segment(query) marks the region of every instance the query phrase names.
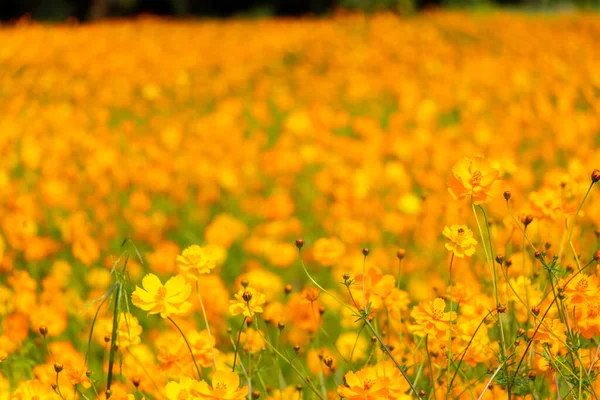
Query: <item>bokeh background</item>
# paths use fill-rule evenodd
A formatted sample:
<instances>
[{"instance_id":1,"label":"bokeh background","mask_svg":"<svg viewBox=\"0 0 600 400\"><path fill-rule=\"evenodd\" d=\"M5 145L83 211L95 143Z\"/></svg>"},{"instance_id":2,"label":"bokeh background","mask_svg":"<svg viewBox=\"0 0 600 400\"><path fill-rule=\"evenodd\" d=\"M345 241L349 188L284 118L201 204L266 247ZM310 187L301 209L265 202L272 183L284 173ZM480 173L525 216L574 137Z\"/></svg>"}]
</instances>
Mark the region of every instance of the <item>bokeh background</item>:
<instances>
[{"instance_id":1,"label":"bokeh background","mask_svg":"<svg viewBox=\"0 0 600 400\"><path fill-rule=\"evenodd\" d=\"M50 21L62 21L70 19L81 21L89 21L109 17L129 17L141 14L152 14L185 17L195 16L216 17L247 16L251 17L274 16L324 15L335 10L361 10L369 13L383 10L404 13L427 10L436 7L451 7L487 8L496 6L537 11L557 11L572 10L578 8L597 9L600 2L596 0L217 0L5 0L0 1L0 20L9 21L26 16L39 20Z\"/></svg>"}]
</instances>

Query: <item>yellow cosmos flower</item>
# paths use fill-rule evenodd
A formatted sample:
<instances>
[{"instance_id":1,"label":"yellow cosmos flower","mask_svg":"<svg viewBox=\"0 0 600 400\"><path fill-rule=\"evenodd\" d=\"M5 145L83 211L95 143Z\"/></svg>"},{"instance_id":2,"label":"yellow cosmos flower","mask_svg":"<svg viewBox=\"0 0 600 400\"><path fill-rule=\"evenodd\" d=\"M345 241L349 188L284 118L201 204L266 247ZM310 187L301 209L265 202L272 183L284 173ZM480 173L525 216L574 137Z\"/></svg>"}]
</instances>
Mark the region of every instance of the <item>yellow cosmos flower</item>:
<instances>
[{"instance_id":1,"label":"yellow cosmos flower","mask_svg":"<svg viewBox=\"0 0 600 400\"><path fill-rule=\"evenodd\" d=\"M184 277L180 275L170 278L164 286L155 274L148 274L143 278L142 283L143 289L137 286L132 295L132 303L139 308L151 314L156 314L160 313L161 317L166 318L172 315L184 314L190 309L191 303L187 301L191 292L191 286L186 282Z\"/></svg>"},{"instance_id":2,"label":"yellow cosmos flower","mask_svg":"<svg viewBox=\"0 0 600 400\"><path fill-rule=\"evenodd\" d=\"M490 167L489 162L482 156L477 156L474 158L463 158L452 168L452 172L448 178L448 190L454 199L462 199L470 196L476 205L489 202L491 198L496 197L500 191L499 171Z\"/></svg>"},{"instance_id":3,"label":"yellow cosmos flower","mask_svg":"<svg viewBox=\"0 0 600 400\"><path fill-rule=\"evenodd\" d=\"M266 298L264 294L260 293L250 286L242 289L235 294L235 299L230 301L229 311L233 316L243 313L244 316L249 317L253 316L256 313L262 313L263 311L262 305L264 305Z\"/></svg>"},{"instance_id":4,"label":"yellow cosmos flower","mask_svg":"<svg viewBox=\"0 0 600 400\"><path fill-rule=\"evenodd\" d=\"M166 396L169 400L194 400L199 399L198 392L198 387L200 382L193 380L188 377L182 377L179 382L172 381L167 384L165 388L165 392Z\"/></svg>"},{"instance_id":5,"label":"yellow cosmos flower","mask_svg":"<svg viewBox=\"0 0 600 400\"><path fill-rule=\"evenodd\" d=\"M197 279L199 274L207 274L216 267L216 260L205 247L201 247L197 245L192 245L183 250L182 254L177 256L176 261L177 265L185 275L193 279Z\"/></svg>"},{"instance_id":6,"label":"yellow cosmos flower","mask_svg":"<svg viewBox=\"0 0 600 400\"><path fill-rule=\"evenodd\" d=\"M212 378L212 387L208 385L205 381L201 381L198 386L198 392L201 399L214 400L220 399L227 400L242 400L248 395L248 387L246 386L239 388L240 379L236 373L229 371L216 371Z\"/></svg>"},{"instance_id":7,"label":"yellow cosmos flower","mask_svg":"<svg viewBox=\"0 0 600 400\"><path fill-rule=\"evenodd\" d=\"M355 373L351 371L344 376L345 385L338 386L338 393L342 398L350 400L381 400L388 399L389 391L388 387L390 382L389 378L377 375L375 368L367 367Z\"/></svg>"},{"instance_id":8,"label":"yellow cosmos flower","mask_svg":"<svg viewBox=\"0 0 600 400\"><path fill-rule=\"evenodd\" d=\"M450 227L446 226L442 233L450 242L446 243L445 246L449 251L453 252L456 257L463 258L465 256L472 256L475 252L475 247L478 242L473 237L473 232L464 225L453 225Z\"/></svg>"}]
</instances>

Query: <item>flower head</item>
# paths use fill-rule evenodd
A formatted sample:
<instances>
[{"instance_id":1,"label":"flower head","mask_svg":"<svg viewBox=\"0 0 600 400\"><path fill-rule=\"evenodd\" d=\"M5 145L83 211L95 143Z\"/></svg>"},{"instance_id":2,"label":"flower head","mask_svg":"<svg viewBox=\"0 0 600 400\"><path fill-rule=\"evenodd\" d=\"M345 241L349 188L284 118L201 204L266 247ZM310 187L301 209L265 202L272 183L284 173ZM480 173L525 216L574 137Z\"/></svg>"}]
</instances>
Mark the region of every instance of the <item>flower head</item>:
<instances>
[{"instance_id":1,"label":"flower head","mask_svg":"<svg viewBox=\"0 0 600 400\"><path fill-rule=\"evenodd\" d=\"M475 247L478 242L473 237L472 231L464 225L453 225L450 227L445 227L442 233L450 241L444 246L457 257L462 258L465 256L472 256L475 252Z\"/></svg>"},{"instance_id":2,"label":"flower head","mask_svg":"<svg viewBox=\"0 0 600 400\"><path fill-rule=\"evenodd\" d=\"M263 311L262 305L265 303L266 299L265 295L257 291L251 287L247 287L242 289L234 295L235 299L230 301L229 311L233 316L243 313L246 317L251 317L256 313L262 313Z\"/></svg>"},{"instance_id":3,"label":"flower head","mask_svg":"<svg viewBox=\"0 0 600 400\"><path fill-rule=\"evenodd\" d=\"M192 400L199 399L197 388L198 388L199 382L192 379L188 377L182 377L179 382L172 381L167 384L165 390L167 399L172 400Z\"/></svg>"},{"instance_id":4,"label":"flower head","mask_svg":"<svg viewBox=\"0 0 600 400\"><path fill-rule=\"evenodd\" d=\"M411 315L415 320L417 324L416 326L411 326L410 329L415 334L421 336L429 335L440 338L444 338L449 331L449 322L456 319L456 312L452 311L446 312L445 310L446 304L444 299L440 298L437 298L432 301L423 303L413 308Z\"/></svg>"},{"instance_id":5,"label":"flower head","mask_svg":"<svg viewBox=\"0 0 600 400\"><path fill-rule=\"evenodd\" d=\"M208 251L206 247L201 247L197 245L192 245L183 250L182 254L177 256L176 261L177 265L185 275L193 279L197 279L199 274L208 274L216 265L216 261L212 254Z\"/></svg>"},{"instance_id":6,"label":"flower head","mask_svg":"<svg viewBox=\"0 0 600 400\"><path fill-rule=\"evenodd\" d=\"M383 400L389 398L389 378L382 376L378 376L376 369L372 367L366 367L355 373L351 371L344 376L345 385L338 386L338 394L343 398L351 400Z\"/></svg>"},{"instance_id":7,"label":"flower head","mask_svg":"<svg viewBox=\"0 0 600 400\"><path fill-rule=\"evenodd\" d=\"M468 196L472 198L473 203L477 205L489 202L491 198L497 196L500 192L500 188L499 171L490 167L488 161L482 156L477 156L473 158L464 158L455 164L448 178L448 190L454 199L462 199Z\"/></svg>"},{"instance_id":8,"label":"flower head","mask_svg":"<svg viewBox=\"0 0 600 400\"><path fill-rule=\"evenodd\" d=\"M248 395L248 387L246 386L239 388L240 380L237 373L229 371L216 371L212 378L212 387L208 385L205 381L201 381L198 386L198 391L200 399L213 400L219 399L228 400L242 400Z\"/></svg>"},{"instance_id":9,"label":"flower head","mask_svg":"<svg viewBox=\"0 0 600 400\"><path fill-rule=\"evenodd\" d=\"M143 278L142 283L143 289L137 286L132 295L132 303L139 308L148 312L148 314L156 314L160 313L161 317L166 318L172 315L185 314L191 307L191 303L187 301L191 292L191 286L186 282L184 277L180 275L170 278L164 286L155 274L148 274Z\"/></svg>"}]
</instances>

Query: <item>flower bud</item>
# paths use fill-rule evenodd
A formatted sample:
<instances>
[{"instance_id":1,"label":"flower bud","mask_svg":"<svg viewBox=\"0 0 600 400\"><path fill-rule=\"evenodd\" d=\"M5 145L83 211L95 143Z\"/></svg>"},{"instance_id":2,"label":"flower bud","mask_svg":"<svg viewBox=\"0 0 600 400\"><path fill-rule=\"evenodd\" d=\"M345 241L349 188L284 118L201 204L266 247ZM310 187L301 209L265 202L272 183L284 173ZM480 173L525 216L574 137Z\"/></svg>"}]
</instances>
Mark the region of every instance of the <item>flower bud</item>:
<instances>
[{"instance_id":1,"label":"flower bud","mask_svg":"<svg viewBox=\"0 0 600 400\"><path fill-rule=\"evenodd\" d=\"M54 369L56 373L60 373L63 369L63 365L60 363L55 363L54 365Z\"/></svg>"},{"instance_id":2,"label":"flower bud","mask_svg":"<svg viewBox=\"0 0 600 400\"><path fill-rule=\"evenodd\" d=\"M45 337L48 333L48 327L45 325L43 325L39 327L39 331L41 335Z\"/></svg>"},{"instance_id":3,"label":"flower bud","mask_svg":"<svg viewBox=\"0 0 600 400\"><path fill-rule=\"evenodd\" d=\"M596 169L594 169L591 175L592 182L595 183L599 181L600 179L600 170Z\"/></svg>"},{"instance_id":4,"label":"flower bud","mask_svg":"<svg viewBox=\"0 0 600 400\"><path fill-rule=\"evenodd\" d=\"M504 197L507 202L511 197L512 195L510 191L505 191L504 193Z\"/></svg>"},{"instance_id":5,"label":"flower bud","mask_svg":"<svg viewBox=\"0 0 600 400\"><path fill-rule=\"evenodd\" d=\"M243 300L247 302L249 302L252 298L253 297L252 292L248 291L244 291L242 295Z\"/></svg>"},{"instance_id":6,"label":"flower bud","mask_svg":"<svg viewBox=\"0 0 600 400\"><path fill-rule=\"evenodd\" d=\"M502 266L504 262L504 255L500 254L498 254L495 259L498 264Z\"/></svg>"},{"instance_id":7,"label":"flower bud","mask_svg":"<svg viewBox=\"0 0 600 400\"><path fill-rule=\"evenodd\" d=\"M260 391L256 390L255 389L252 393L252 399L258 399L260 396L261 395Z\"/></svg>"},{"instance_id":8,"label":"flower bud","mask_svg":"<svg viewBox=\"0 0 600 400\"><path fill-rule=\"evenodd\" d=\"M304 244L304 239L300 238L297 238L295 242L296 246L298 249L298 250L302 249L302 248Z\"/></svg>"},{"instance_id":9,"label":"flower bud","mask_svg":"<svg viewBox=\"0 0 600 400\"><path fill-rule=\"evenodd\" d=\"M532 313L537 316L540 314L540 308L536 306L535 306L531 308Z\"/></svg>"},{"instance_id":10,"label":"flower bud","mask_svg":"<svg viewBox=\"0 0 600 400\"><path fill-rule=\"evenodd\" d=\"M370 251L368 248L363 248L362 253L365 257L369 255Z\"/></svg>"},{"instance_id":11,"label":"flower bud","mask_svg":"<svg viewBox=\"0 0 600 400\"><path fill-rule=\"evenodd\" d=\"M401 248L397 250L397 257L400 261L401 260L405 257L406 251L405 249Z\"/></svg>"},{"instance_id":12,"label":"flower bud","mask_svg":"<svg viewBox=\"0 0 600 400\"><path fill-rule=\"evenodd\" d=\"M284 290L286 294L288 294L292 292L293 288L294 287L290 284L286 284L284 287Z\"/></svg>"}]
</instances>

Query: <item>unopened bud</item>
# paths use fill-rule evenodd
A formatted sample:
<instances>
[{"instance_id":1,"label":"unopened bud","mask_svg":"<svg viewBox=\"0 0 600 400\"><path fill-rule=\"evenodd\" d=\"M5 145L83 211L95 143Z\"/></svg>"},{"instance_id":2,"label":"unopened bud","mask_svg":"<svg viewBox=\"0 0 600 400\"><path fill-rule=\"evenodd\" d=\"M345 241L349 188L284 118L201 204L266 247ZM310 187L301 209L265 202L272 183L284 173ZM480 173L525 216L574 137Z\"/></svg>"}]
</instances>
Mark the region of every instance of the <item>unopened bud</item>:
<instances>
[{"instance_id":1,"label":"unopened bud","mask_svg":"<svg viewBox=\"0 0 600 400\"><path fill-rule=\"evenodd\" d=\"M600 170L596 169L594 169L591 175L592 182L595 183L599 181L600 179Z\"/></svg>"},{"instance_id":2,"label":"unopened bud","mask_svg":"<svg viewBox=\"0 0 600 400\"><path fill-rule=\"evenodd\" d=\"M255 390L252 393L252 398L255 399L261 398L260 397L261 393L259 392L261 391Z\"/></svg>"},{"instance_id":3,"label":"unopened bud","mask_svg":"<svg viewBox=\"0 0 600 400\"><path fill-rule=\"evenodd\" d=\"M63 365L60 363L55 363L54 365L54 369L56 373L60 373L63 369Z\"/></svg>"},{"instance_id":4,"label":"unopened bud","mask_svg":"<svg viewBox=\"0 0 600 400\"><path fill-rule=\"evenodd\" d=\"M508 201L511 197L512 196L511 192L507 190L508 191L505 191L503 195L504 195L505 200Z\"/></svg>"},{"instance_id":5,"label":"unopened bud","mask_svg":"<svg viewBox=\"0 0 600 400\"><path fill-rule=\"evenodd\" d=\"M538 316L540 313L540 308L536 306L535 306L531 308L532 313L536 316Z\"/></svg>"},{"instance_id":6,"label":"unopened bud","mask_svg":"<svg viewBox=\"0 0 600 400\"><path fill-rule=\"evenodd\" d=\"M253 295L252 292L248 291L244 291L242 295L242 297L244 301L248 302L252 299Z\"/></svg>"},{"instance_id":7,"label":"unopened bud","mask_svg":"<svg viewBox=\"0 0 600 400\"><path fill-rule=\"evenodd\" d=\"M363 248L362 252L365 257L369 255L370 251L368 248Z\"/></svg>"},{"instance_id":8,"label":"unopened bud","mask_svg":"<svg viewBox=\"0 0 600 400\"><path fill-rule=\"evenodd\" d=\"M45 337L48 333L48 327L45 325L43 325L39 327L39 331L41 335Z\"/></svg>"},{"instance_id":9,"label":"unopened bud","mask_svg":"<svg viewBox=\"0 0 600 400\"><path fill-rule=\"evenodd\" d=\"M397 250L397 257L400 261L401 260L405 257L406 251L405 249L401 248Z\"/></svg>"},{"instance_id":10,"label":"unopened bud","mask_svg":"<svg viewBox=\"0 0 600 400\"><path fill-rule=\"evenodd\" d=\"M300 238L297 238L295 242L296 246L298 249L298 250L302 249L302 248L304 244L304 239Z\"/></svg>"},{"instance_id":11,"label":"unopened bud","mask_svg":"<svg viewBox=\"0 0 600 400\"><path fill-rule=\"evenodd\" d=\"M290 284L286 284L284 288L285 293L288 294L292 292L293 288L294 287Z\"/></svg>"},{"instance_id":12,"label":"unopened bud","mask_svg":"<svg viewBox=\"0 0 600 400\"><path fill-rule=\"evenodd\" d=\"M496 261L499 265L503 265L504 261L504 255L500 254L498 254L495 259Z\"/></svg>"}]
</instances>

